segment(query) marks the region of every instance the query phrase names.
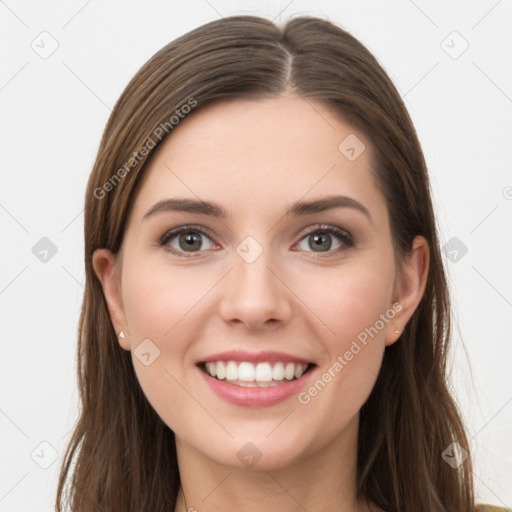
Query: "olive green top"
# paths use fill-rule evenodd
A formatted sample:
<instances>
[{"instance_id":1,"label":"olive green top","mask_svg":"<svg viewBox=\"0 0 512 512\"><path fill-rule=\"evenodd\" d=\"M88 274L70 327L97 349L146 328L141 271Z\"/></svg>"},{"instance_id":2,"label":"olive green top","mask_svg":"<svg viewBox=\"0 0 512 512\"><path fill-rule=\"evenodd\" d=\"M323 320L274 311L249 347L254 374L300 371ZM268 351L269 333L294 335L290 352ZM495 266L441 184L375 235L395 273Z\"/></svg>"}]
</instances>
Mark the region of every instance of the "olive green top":
<instances>
[{"instance_id":1,"label":"olive green top","mask_svg":"<svg viewBox=\"0 0 512 512\"><path fill-rule=\"evenodd\" d=\"M512 512L512 510L508 508L505 508L492 505L487 505L481 504L477 506L477 512Z\"/></svg>"}]
</instances>

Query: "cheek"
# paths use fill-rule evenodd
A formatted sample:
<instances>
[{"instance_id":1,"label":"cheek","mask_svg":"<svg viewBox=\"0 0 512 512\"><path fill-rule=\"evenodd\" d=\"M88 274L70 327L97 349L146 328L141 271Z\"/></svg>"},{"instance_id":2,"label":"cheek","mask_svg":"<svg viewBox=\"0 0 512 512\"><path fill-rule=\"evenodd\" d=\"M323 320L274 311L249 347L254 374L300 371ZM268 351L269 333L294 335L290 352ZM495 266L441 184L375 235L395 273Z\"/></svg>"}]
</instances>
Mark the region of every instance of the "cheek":
<instances>
[{"instance_id":1,"label":"cheek","mask_svg":"<svg viewBox=\"0 0 512 512\"><path fill-rule=\"evenodd\" d=\"M381 315L385 315L391 304L394 273L391 258L381 256L380 261L372 261L374 258L362 258L358 261L353 261L336 269L332 268L314 272L297 282L296 290L298 295L323 324L324 329L318 333L327 345L330 351L335 350L342 350L352 340L356 338L361 334L360 338L364 338L364 333L378 322L377 327L380 337L384 338L385 324L380 321Z\"/></svg>"},{"instance_id":2,"label":"cheek","mask_svg":"<svg viewBox=\"0 0 512 512\"><path fill-rule=\"evenodd\" d=\"M179 383L183 383L184 372L190 364L188 353L189 346L197 337L193 332L200 329L204 322L204 306L207 293L219 279L218 275L210 270L201 273L197 268L174 267L142 258L126 259L123 265L123 298L134 367L141 386L150 402L157 411L167 410L165 422L174 423L173 410L169 408L165 401L172 395L174 403L184 402L189 398ZM148 351L151 356L145 358L140 356Z\"/></svg>"},{"instance_id":3,"label":"cheek","mask_svg":"<svg viewBox=\"0 0 512 512\"><path fill-rule=\"evenodd\" d=\"M172 268L166 265L159 264L153 265L149 262L139 261L134 261L133 265L126 265L125 278L123 282L123 294L125 311L129 326L129 332L139 338L154 338L155 343L162 344L166 340L173 339L173 344L179 344L179 337L175 335L194 315L194 310L208 290L214 285L216 276L212 275L204 276L190 268Z\"/></svg>"},{"instance_id":4,"label":"cheek","mask_svg":"<svg viewBox=\"0 0 512 512\"><path fill-rule=\"evenodd\" d=\"M391 307L394 272L392 253L387 256L381 252L381 258L372 260L361 258L360 262L339 269L334 277L332 272L324 282L315 281L312 297L323 320L329 327L330 331L323 330L323 348L328 354L318 373L317 378L298 398L305 411L315 412L312 416L330 426L323 431L326 438L334 436L347 419L353 417L365 402L374 386L380 368L385 347L385 334L388 323L394 316L395 312Z\"/></svg>"},{"instance_id":5,"label":"cheek","mask_svg":"<svg viewBox=\"0 0 512 512\"><path fill-rule=\"evenodd\" d=\"M156 264L141 259L125 261L122 286L125 311L130 335L130 345L135 373L146 398L165 423L172 426L180 423L180 412L190 398L181 385L183 378L182 370L186 363L186 354L190 340L187 331L194 320L195 307L207 290L206 283L201 284L197 275L183 269L172 269L166 265ZM151 354L145 358L144 353ZM170 396L173 403L170 407Z\"/></svg>"}]
</instances>

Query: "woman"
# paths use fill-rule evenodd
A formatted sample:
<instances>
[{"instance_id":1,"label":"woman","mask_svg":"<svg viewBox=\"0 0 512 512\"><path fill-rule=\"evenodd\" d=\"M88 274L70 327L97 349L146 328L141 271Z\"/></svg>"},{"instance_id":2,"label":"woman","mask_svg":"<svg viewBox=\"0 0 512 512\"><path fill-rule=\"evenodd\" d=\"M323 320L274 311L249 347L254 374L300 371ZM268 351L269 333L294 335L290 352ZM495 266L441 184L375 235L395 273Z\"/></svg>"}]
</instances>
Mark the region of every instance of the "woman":
<instances>
[{"instance_id":1,"label":"woman","mask_svg":"<svg viewBox=\"0 0 512 512\"><path fill-rule=\"evenodd\" d=\"M328 21L309 17L292 19L282 29L259 17L237 16L209 23L171 42L148 61L127 86L109 118L87 189L85 215L86 288L80 324L78 368L82 410L61 470L56 507L61 510L70 476L69 503L73 511L290 510L464 512L476 510L467 435L445 380L446 353L450 335L449 298L436 231L426 167L416 133L399 95L379 63L359 41Z\"/></svg>"}]
</instances>

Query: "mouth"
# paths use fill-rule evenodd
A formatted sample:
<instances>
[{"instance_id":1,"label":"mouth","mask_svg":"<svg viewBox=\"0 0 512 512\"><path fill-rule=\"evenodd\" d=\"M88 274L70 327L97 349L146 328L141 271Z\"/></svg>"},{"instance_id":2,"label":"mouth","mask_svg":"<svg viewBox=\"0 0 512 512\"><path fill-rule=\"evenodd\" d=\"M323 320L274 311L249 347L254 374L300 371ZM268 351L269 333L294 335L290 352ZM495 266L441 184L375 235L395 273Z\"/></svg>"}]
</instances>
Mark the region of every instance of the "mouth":
<instances>
[{"instance_id":1,"label":"mouth","mask_svg":"<svg viewBox=\"0 0 512 512\"><path fill-rule=\"evenodd\" d=\"M255 363L248 361L218 360L197 363L198 368L211 378L235 386L251 388L263 388L281 386L299 379L313 370L317 366L313 363L306 363L287 361L262 361Z\"/></svg>"}]
</instances>

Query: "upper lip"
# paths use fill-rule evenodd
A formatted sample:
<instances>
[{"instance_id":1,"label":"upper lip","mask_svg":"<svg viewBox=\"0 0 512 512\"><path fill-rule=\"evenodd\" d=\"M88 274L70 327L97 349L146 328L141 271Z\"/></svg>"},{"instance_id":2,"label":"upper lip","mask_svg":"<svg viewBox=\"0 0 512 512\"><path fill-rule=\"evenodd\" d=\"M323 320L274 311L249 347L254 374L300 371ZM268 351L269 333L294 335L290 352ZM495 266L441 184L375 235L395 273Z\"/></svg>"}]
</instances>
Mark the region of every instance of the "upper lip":
<instances>
[{"instance_id":1,"label":"upper lip","mask_svg":"<svg viewBox=\"0 0 512 512\"><path fill-rule=\"evenodd\" d=\"M261 362L290 362L307 364L311 364L312 362L306 359L294 355L281 352L271 351L262 351L255 353L239 350L232 350L210 355L197 362L202 363L218 361L227 361L250 362L256 363Z\"/></svg>"}]
</instances>

